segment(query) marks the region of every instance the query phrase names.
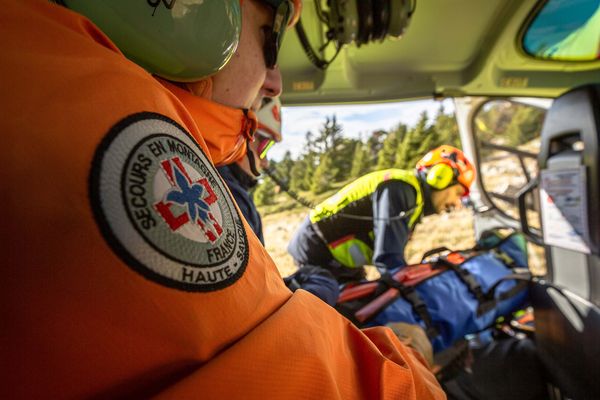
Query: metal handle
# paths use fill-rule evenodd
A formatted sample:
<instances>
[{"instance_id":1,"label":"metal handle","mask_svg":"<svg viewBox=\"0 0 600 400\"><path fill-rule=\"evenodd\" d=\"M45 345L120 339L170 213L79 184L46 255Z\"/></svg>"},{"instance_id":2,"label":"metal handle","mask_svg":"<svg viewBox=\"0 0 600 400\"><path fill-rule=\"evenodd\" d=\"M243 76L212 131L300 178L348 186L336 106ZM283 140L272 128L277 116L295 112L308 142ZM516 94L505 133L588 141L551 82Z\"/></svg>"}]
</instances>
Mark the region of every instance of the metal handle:
<instances>
[{"instance_id":1,"label":"metal handle","mask_svg":"<svg viewBox=\"0 0 600 400\"><path fill-rule=\"evenodd\" d=\"M539 182L539 175L527 183L516 195L517 199L519 212L519 216L521 227L522 232L534 243L539 245L543 245L543 238L534 232L532 230L529 226L527 218L527 210L525 202L525 198L527 194L531 192L538 186Z\"/></svg>"}]
</instances>

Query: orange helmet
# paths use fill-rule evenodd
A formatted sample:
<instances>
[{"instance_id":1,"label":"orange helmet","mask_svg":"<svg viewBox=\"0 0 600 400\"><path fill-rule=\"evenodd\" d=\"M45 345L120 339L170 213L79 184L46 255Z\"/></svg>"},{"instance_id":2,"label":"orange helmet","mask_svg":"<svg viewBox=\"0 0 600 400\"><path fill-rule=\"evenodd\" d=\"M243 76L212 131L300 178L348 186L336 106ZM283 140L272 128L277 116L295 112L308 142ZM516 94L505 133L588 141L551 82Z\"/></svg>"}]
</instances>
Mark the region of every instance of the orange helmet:
<instances>
[{"instance_id":1,"label":"orange helmet","mask_svg":"<svg viewBox=\"0 0 600 400\"><path fill-rule=\"evenodd\" d=\"M469 194L469 188L475 179L476 173L474 167L461 150L448 145L443 145L428 152L422 159L417 162L416 167L418 171L428 172L427 182L437 189L441 189L455 183L459 183L466 189L465 196ZM452 172L449 178L442 177L444 187L439 187L430 182L440 181L439 174L437 170L433 177L429 176L436 165L446 165L450 167Z\"/></svg>"}]
</instances>

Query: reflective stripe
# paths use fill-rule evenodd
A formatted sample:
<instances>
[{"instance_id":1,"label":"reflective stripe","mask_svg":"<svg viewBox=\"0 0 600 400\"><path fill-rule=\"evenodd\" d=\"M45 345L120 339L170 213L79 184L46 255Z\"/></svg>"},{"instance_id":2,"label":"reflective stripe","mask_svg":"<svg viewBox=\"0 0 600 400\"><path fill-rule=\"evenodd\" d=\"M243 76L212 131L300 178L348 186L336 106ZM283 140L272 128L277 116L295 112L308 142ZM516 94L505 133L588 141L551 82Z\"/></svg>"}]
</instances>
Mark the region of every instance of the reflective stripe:
<instances>
[{"instance_id":1,"label":"reflective stripe","mask_svg":"<svg viewBox=\"0 0 600 400\"><path fill-rule=\"evenodd\" d=\"M320 232L317 223L342 212L345 207L375 192L379 185L387 181L396 180L404 182L412 186L416 193L416 204L413 212L408 221L409 230L413 228L421 214L423 209L423 198L420 185L413 172L399 169L388 169L370 173L359 178L344 187L335 194L316 206L309 214L310 221L317 232ZM328 244L321 232L319 236L325 241L333 257L345 267L357 267L372 263L373 249L363 241L352 235L344 237ZM374 240L374 234L371 230L368 234L370 238Z\"/></svg>"},{"instance_id":2,"label":"reflective stripe","mask_svg":"<svg viewBox=\"0 0 600 400\"><path fill-rule=\"evenodd\" d=\"M369 264L372 261L373 251L367 244L353 236L347 236L345 240L335 242L327 245L334 258L344 266L354 268Z\"/></svg>"}]
</instances>

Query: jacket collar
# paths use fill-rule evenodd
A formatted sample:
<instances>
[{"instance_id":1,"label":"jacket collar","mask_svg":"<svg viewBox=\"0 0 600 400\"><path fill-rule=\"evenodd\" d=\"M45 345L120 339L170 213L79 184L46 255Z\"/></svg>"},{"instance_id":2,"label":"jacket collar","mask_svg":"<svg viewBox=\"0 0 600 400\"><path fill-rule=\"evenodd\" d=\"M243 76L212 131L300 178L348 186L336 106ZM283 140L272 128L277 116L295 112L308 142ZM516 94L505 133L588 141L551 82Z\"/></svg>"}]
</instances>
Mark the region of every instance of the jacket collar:
<instances>
[{"instance_id":1,"label":"jacket collar","mask_svg":"<svg viewBox=\"0 0 600 400\"><path fill-rule=\"evenodd\" d=\"M197 125L208 147L210 155L215 165L223 165L230 164L239 160L246 155L247 147L247 141L252 140L257 126L257 118L253 111L233 108L222 105L205 98L197 96L171 82L160 79L161 83L183 103Z\"/></svg>"}]
</instances>

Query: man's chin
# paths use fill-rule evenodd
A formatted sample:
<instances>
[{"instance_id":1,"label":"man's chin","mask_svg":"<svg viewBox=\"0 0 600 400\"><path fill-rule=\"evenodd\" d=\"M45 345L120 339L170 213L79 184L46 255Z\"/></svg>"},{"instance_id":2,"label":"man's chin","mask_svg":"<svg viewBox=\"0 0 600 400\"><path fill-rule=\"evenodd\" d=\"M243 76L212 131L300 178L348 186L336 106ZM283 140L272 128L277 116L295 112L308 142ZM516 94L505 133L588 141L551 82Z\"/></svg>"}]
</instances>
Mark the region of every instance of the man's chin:
<instances>
[{"instance_id":1,"label":"man's chin","mask_svg":"<svg viewBox=\"0 0 600 400\"><path fill-rule=\"evenodd\" d=\"M252 106L250 108L252 111L256 113L261 108L263 100L263 96L258 96L254 101L252 104Z\"/></svg>"}]
</instances>

